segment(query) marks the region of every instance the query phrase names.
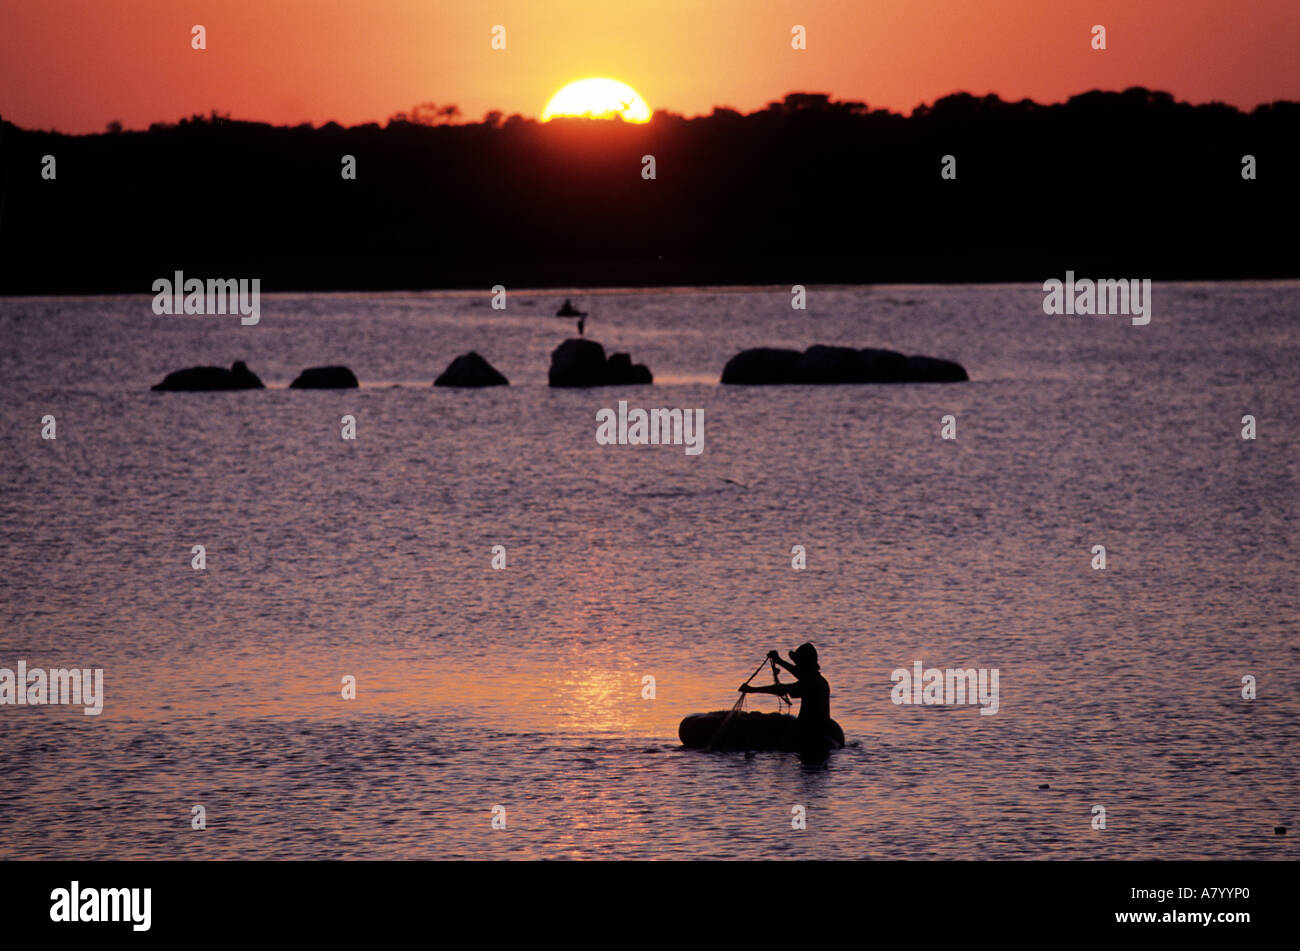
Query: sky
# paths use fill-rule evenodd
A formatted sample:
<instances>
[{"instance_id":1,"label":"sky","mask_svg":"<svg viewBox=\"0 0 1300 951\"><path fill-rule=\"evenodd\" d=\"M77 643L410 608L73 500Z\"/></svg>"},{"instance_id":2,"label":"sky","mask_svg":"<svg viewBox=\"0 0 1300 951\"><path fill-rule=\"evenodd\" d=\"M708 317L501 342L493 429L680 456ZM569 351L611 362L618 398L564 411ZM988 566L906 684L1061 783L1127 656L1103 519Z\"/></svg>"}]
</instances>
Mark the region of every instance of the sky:
<instances>
[{"instance_id":1,"label":"sky","mask_svg":"<svg viewBox=\"0 0 1300 951\"><path fill-rule=\"evenodd\" d=\"M538 117L550 96L570 80L605 75L630 84L654 108L694 116L721 105L749 112L792 91L822 92L903 113L955 91L1056 103L1083 91L1145 85L1191 102L1224 101L1245 109L1280 99L1300 100L1300 0L607 0L6 0L0 7L0 115L21 126L79 133L100 131L112 120L134 129L216 109L237 118L282 124L380 121L422 102L456 103L468 120L492 110ZM1094 24L1106 26L1107 50L1090 48ZM791 49L791 28L806 27L807 50ZM207 50L191 49L191 27L206 28ZM505 26L505 50L492 50L492 28Z\"/></svg>"}]
</instances>

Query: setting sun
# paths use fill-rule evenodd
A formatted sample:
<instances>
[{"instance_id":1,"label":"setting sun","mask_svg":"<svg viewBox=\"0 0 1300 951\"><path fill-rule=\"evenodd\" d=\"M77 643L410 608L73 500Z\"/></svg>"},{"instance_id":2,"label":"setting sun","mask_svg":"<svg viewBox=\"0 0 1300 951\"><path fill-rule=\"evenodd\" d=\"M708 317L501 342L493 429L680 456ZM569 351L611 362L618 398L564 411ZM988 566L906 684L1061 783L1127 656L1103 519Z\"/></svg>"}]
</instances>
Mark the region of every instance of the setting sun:
<instances>
[{"instance_id":1,"label":"setting sun","mask_svg":"<svg viewBox=\"0 0 1300 951\"><path fill-rule=\"evenodd\" d=\"M620 116L625 122L646 123L652 118L650 108L635 90L622 82L606 78L587 78L572 82L561 89L549 100L541 117L543 122L559 117L581 117L597 119L610 119Z\"/></svg>"}]
</instances>

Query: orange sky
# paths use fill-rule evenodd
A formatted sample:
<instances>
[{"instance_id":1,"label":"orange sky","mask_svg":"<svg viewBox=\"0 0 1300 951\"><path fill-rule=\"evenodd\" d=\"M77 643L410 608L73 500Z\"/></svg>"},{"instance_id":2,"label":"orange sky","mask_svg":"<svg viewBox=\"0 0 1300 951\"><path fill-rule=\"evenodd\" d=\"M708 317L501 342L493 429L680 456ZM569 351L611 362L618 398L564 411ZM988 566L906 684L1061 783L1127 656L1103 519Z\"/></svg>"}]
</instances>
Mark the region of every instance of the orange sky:
<instances>
[{"instance_id":1,"label":"orange sky","mask_svg":"<svg viewBox=\"0 0 1300 951\"><path fill-rule=\"evenodd\" d=\"M236 117L280 123L380 121L419 102L455 103L473 120L491 108L537 117L551 93L570 80L588 75L608 75L633 85L653 108L694 115L724 104L747 112L791 91L818 91L903 112L957 90L1050 102L1090 89L1145 85L1193 102L1220 100L1245 108L1281 98L1300 100L1300 0L607 0L98 0L6 0L0 8L0 114L21 126L97 132L113 118L134 129L215 108ZM1089 30L1097 22L1108 27L1108 51L1091 51ZM207 28L208 50L190 50L190 28L198 22ZM798 23L808 30L808 50L790 49L790 27ZM506 26L507 50L490 49L490 29L497 23Z\"/></svg>"}]
</instances>

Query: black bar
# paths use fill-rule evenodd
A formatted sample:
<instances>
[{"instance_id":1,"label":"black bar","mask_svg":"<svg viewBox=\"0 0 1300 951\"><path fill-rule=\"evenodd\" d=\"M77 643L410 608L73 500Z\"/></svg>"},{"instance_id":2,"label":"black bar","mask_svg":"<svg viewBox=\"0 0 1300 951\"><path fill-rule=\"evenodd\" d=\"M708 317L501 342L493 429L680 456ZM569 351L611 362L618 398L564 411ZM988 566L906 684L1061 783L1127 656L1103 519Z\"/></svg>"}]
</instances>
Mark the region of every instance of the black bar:
<instances>
[{"instance_id":1,"label":"black bar","mask_svg":"<svg viewBox=\"0 0 1300 951\"><path fill-rule=\"evenodd\" d=\"M1049 863L798 863L620 862L586 863L294 862L10 863L0 865L6 938L27 935L66 939L163 940L182 938L395 938L408 934L449 942L511 933L525 940L615 944L716 939L766 942L774 937L823 944L850 940L942 943L943 947L972 947L990 940L1131 936L1132 940L1182 943L1189 939L1228 942L1284 929L1292 913L1282 911L1293 867L1288 863L1217 862ZM52 892L75 881L84 897L87 888L150 888L150 929L136 932L131 922L52 922ZM1117 915L1154 913L1155 921L1118 921ZM1177 916L1216 915L1208 924ZM1217 915L1243 915L1250 920L1218 921Z\"/></svg>"}]
</instances>

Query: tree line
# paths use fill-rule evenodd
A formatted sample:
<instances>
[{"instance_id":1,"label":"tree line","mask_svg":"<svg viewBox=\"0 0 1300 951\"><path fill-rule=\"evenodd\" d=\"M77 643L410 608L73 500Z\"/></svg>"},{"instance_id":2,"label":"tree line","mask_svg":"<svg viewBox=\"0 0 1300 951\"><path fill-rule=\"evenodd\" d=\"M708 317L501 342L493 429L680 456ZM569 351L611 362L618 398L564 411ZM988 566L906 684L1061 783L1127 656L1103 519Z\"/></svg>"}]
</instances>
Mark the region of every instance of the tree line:
<instances>
[{"instance_id":1,"label":"tree line","mask_svg":"<svg viewBox=\"0 0 1300 951\"><path fill-rule=\"evenodd\" d=\"M1245 112L1224 104L1190 105L1159 91L1135 88L1117 92L1093 91L1050 105L956 93L905 115L815 93L794 93L749 114L723 108L693 119L661 111L647 124L560 118L546 123L496 112L465 122L458 107L425 103L378 124L280 127L213 113L131 132L113 123L104 133L73 136L0 124L0 293L147 292L153 280L177 270L201 276L258 277L266 290L707 284L1043 280L1066 271L1108 277L1187 279L1297 276L1294 222L1300 196L1300 103L1276 102Z\"/></svg>"}]
</instances>

